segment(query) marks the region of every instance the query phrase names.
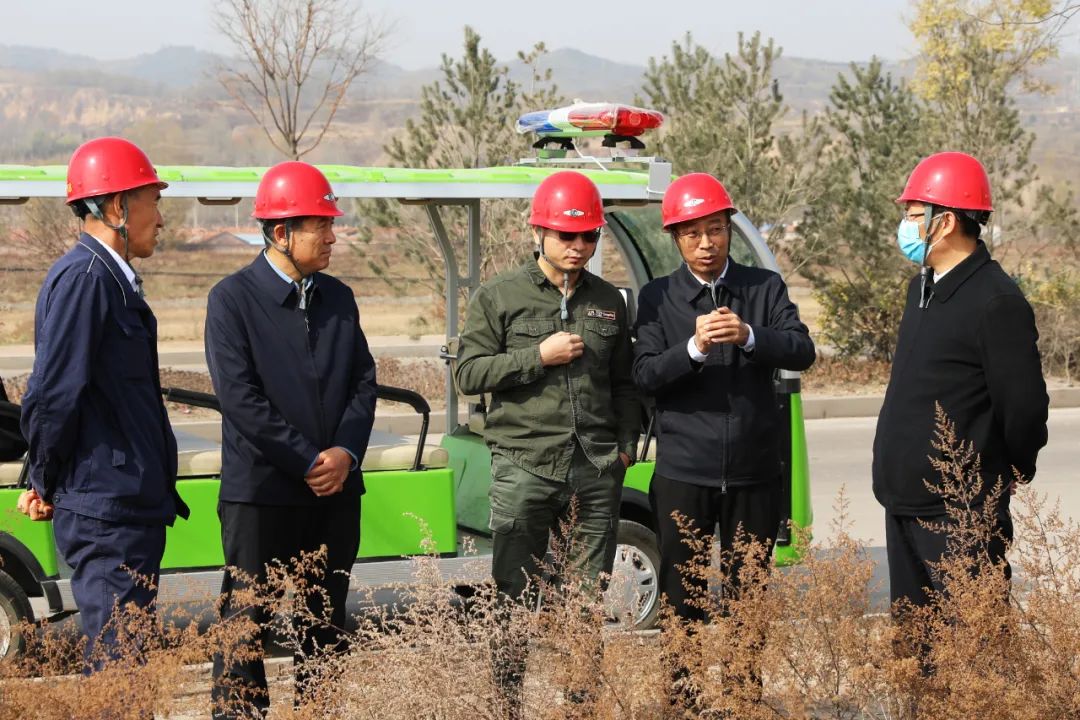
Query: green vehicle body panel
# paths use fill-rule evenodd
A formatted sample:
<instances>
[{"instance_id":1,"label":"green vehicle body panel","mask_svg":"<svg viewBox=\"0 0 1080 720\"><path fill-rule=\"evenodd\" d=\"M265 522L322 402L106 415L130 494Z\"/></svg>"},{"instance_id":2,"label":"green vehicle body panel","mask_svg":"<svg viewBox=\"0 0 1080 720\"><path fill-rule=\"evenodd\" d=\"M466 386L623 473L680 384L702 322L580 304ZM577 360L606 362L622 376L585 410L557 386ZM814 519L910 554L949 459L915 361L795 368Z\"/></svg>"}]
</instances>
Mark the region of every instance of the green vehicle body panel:
<instances>
[{"instance_id":1,"label":"green vehicle body panel","mask_svg":"<svg viewBox=\"0 0 1080 720\"><path fill-rule=\"evenodd\" d=\"M221 530L217 509L220 481L218 476L205 477L180 479L177 483L178 492L191 511L188 520L178 519L167 529L165 554L162 559L162 569L221 567L224 561L221 540Z\"/></svg>"},{"instance_id":2,"label":"green vehicle body panel","mask_svg":"<svg viewBox=\"0 0 1080 720\"><path fill-rule=\"evenodd\" d=\"M444 436L440 445L448 452L450 459L449 465L456 479L455 498L455 509L457 525L484 533L488 532L489 515L490 511L488 492L490 480L491 454L483 438L462 426Z\"/></svg>"},{"instance_id":3,"label":"green vehicle body panel","mask_svg":"<svg viewBox=\"0 0 1080 720\"><path fill-rule=\"evenodd\" d=\"M22 489L14 488L0 489L0 531L11 535L33 554L47 577L56 575L58 571L58 563L52 533L51 523L33 521L15 509Z\"/></svg>"},{"instance_id":4,"label":"green vehicle body panel","mask_svg":"<svg viewBox=\"0 0 1080 720\"><path fill-rule=\"evenodd\" d=\"M457 551L457 532L454 514L454 472L449 468L414 471L378 471L365 474L366 493L361 504L361 534L360 559L397 558L431 552L447 556ZM217 476L180 479L178 483L179 493L191 509L190 520L178 519L167 531L166 548L161 567L167 570L221 567L224 562L217 508L220 482ZM10 533L36 557L46 576L58 575L58 565L50 522L34 522L14 510L21 489L0 489L0 532ZM430 536L431 548L425 545L425 536Z\"/></svg>"},{"instance_id":5,"label":"green vehicle body panel","mask_svg":"<svg viewBox=\"0 0 1080 720\"><path fill-rule=\"evenodd\" d=\"M624 487L628 487L648 495L655 466L655 462L651 461L637 463L628 469L624 478Z\"/></svg>"},{"instance_id":6,"label":"green vehicle body panel","mask_svg":"<svg viewBox=\"0 0 1080 720\"><path fill-rule=\"evenodd\" d=\"M361 542L359 554L360 559L393 558L430 552L445 555L457 552L457 528L454 513L454 472L449 468L414 471L382 471L365 473L364 477L367 490L361 504ZM431 538L431 547L424 546L425 527Z\"/></svg>"},{"instance_id":7,"label":"green vehicle body panel","mask_svg":"<svg viewBox=\"0 0 1080 720\"><path fill-rule=\"evenodd\" d=\"M547 167L514 166L468 169L422 169L320 165L318 166L332 183L354 183L413 184L417 183L488 184L536 184L557 170ZM159 177L166 182L191 182L195 183L226 182L258 182L268 167L155 166ZM23 181L66 182L66 166L58 165L44 166L0 165L0 181ZM596 181L606 185L648 185L648 175L640 172L615 170L579 170Z\"/></svg>"}]
</instances>

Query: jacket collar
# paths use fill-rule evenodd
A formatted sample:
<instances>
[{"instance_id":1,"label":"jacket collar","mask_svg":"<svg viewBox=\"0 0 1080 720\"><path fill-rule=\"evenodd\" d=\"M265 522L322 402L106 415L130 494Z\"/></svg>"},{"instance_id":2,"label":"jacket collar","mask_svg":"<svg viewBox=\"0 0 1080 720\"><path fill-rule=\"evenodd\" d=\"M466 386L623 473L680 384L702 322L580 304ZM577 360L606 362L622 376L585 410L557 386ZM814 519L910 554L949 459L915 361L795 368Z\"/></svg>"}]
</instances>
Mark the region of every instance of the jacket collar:
<instances>
[{"instance_id":1,"label":"jacket collar","mask_svg":"<svg viewBox=\"0 0 1080 720\"><path fill-rule=\"evenodd\" d=\"M991 257L986 246L982 241L978 241L974 252L954 267L942 278L933 285L934 299L942 303L947 302L960 286L980 268L991 261Z\"/></svg>"},{"instance_id":2,"label":"jacket collar","mask_svg":"<svg viewBox=\"0 0 1080 720\"><path fill-rule=\"evenodd\" d=\"M690 270L684 261L672 276L673 280L679 292L688 303L694 303L701 294L708 291L708 286L703 284ZM742 288L745 282L745 274L742 266L729 257L726 272L721 284L734 296L742 298Z\"/></svg>"},{"instance_id":3,"label":"jacket collar","mask_svg":"<svg viewBox=\"0 0 1080 720\"><path fill-rule=\"evenodd\" d=\"M534 261L525 263L524 268L525 272L536 285L541 286L546 282L550 282L549 280L539 265L539 260L537 257ZM576 288L584 286L592 275L589 271L583 268L580 274L579 280L575 287Z\"/></svg>"},{"instance_id":4,"label":"jacket collar","mask_svg":"<svg viewBox=\"0 0 1080 720\"><path fill-rule=\"evenodd\" d=\"M296 284L284 281L264 256L264 252L261 250L249 267L257 285L278 305L285 305L291 298L295 298L297 290ZM317 279L319 272L309 276L312 286L311 293L313 298L318 288ZM291 304L295 307L295 299Z\"/></svg>"},{"instance_id":5,"label":"jacket collar","mask_svg":"<svg viewBox=\"0 0 1080 720\"><path fill-rule=\"evenodd\" d=\"M144 299L139 297L128 280L126 275L110 252L103 246L100 241L87 233L81 233L76 247L81 248L90 253L94 258L91 262L101 261L122 291L125 306L140 309L149 309Z\"/></svg>"}]
</instances>

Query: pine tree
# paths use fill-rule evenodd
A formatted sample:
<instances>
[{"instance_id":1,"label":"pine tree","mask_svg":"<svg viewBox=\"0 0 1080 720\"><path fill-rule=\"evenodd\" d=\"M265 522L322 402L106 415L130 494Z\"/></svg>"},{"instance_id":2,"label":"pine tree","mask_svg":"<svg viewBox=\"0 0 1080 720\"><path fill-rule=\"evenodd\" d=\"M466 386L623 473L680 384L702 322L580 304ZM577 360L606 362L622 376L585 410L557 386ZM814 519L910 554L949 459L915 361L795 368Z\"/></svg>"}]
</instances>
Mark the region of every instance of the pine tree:
<instances>
[{"instance_id":1,"label":"pine tree","mask_svg":"<svg viewBox=\"0 0 1080 720\"><path fill-rule=\"evenodd\" d=\"M748 39L740 32L736 53L717 59L687 34L682 44L673 43L671 57L651 58L645 76L642 101L666 114L667 120L657 151L672 160L676 173L707 172L723 181L737 207L759 226L772 225L769 240L776 243L783 237L783 227L818 188L814 159L822 141L819 122L804 115L798 132L779 134L777 128L789 112L772 69L783 52L771 39L763 40L759 32Z\"/></svg>"},{"instance_id":2,"label":"pine tree","mask_svg":"<svg viewBox=\"0 0 1080 720\"><path fill-rule=\"evenodd\" d=\"M526 89L510 78L508 66L499 63L488 49L482 46L480 34L467 25L464 30L464 53L459 59L443 54L440 79L422 88L419 118L408 120L404 130L383 148L395 166L417 168L477 168L511 164L529 153L529 140L515 131L515 121L520 114L565 102L552 82L551 70L541 67L547 49L541 42L526 52L518 52L517 60L531 70L531 85ZM425 215L415 208L404 208L392 201L361 202L358 212L366 220L362 238L371 241L373 228L392 228L396 243L414 277L434 294L443 295L445 284L441 252ZM481 217L481 277L487 277L517 264L527 256L532 241L526 224L528 201L485 200ZM467 246L467 217L463 208L444 208L441 214L460 266L464 268ZM403 277L394 271L395 263L385 255L368 255L371 270L393 286L401 288Z\"/></svg>"},{"instance_id":3,"label":"pine tree","mask_svg":"<svg viewBox=\"0 0 1080 720\"><path fill-rule=\"evenodd\" d=\"M906 283L916 269L897 252L895 237L901 211L894 201L911 169L926 152L926 138L919 119L924 116L910 88L883 72L881 62L875 57L865 69L853 64L849 76L839 75L831 91L824 122L831 141L821 159L824 191L811 203L790 254L801 274L809 279L822 306L824 338L842 354L890 359L903 308Z\"/></svg>"}]
</instances>

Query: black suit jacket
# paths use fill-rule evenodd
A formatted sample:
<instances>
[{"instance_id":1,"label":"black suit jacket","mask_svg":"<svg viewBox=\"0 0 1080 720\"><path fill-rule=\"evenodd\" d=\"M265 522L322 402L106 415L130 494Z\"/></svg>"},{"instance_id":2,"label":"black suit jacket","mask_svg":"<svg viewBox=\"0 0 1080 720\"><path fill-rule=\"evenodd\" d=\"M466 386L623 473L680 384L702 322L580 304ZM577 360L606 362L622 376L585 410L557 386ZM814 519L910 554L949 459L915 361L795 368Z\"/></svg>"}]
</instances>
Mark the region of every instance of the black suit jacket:
<instances>
[{"instance_id":1,"label":"black suit jacket","mask_svg":"<svg viewBox=\"0 0 1080 720\"><path fill-rule=\"evenodd\" d=\"M372 429L376 399L375 365L359 323L357 306L351 288L329 275L315 273L307 311L299 309L296 288L283 280L260 254L250 265L218 283L209 294L205 338L207 360L215 391L222 406L222 500L273 505L312 505L341 502L342 494L319 499L303 479L320 451L339 445L350 451L359 460L345 485L344 498L363 494L362 463Z\"/></svg>"},{"instance_id":2,"label":"black suit jacket","mask_svg":"<svg viewBox=\"0 0 1080 720\"><path fill-rule=\"evenodd\" d=\"M715 309L708 288L702 285L684 264L672 274L646 284L639 297L633 376L639 388L656 399L658 440L657 474L663 477L703 485L742 485L777 479L780 475L779 424L789 420L780 417L775 395L774 370L805 370L815 361L815 347L780 276L772 271L744 266L730 259L720 300L754 329L755 347L750 353L728 344L713 350L703 364L692 361L686 345L695 332L696 318Z\"/></svg>"}]
</instances>

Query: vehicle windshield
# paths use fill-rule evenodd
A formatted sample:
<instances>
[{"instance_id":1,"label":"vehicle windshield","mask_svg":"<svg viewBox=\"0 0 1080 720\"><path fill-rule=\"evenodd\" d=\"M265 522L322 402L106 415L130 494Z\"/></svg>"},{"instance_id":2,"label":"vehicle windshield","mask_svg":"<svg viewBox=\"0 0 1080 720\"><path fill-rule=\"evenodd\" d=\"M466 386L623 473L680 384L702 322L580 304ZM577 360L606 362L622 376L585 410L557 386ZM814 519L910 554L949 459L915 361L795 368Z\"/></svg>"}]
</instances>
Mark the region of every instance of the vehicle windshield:
<instances>
[{"instance_id":1,"label":"vehicle windshield","mask_svg":"<svg viewBox=\"0 0 1080 720\"><path fill-rule=\"evenodd\" d=\"M637 207L622 207L609 213L622 227L635 245L642 260L646 266L651 278L656 278L671 274L682 262L682 258L669 233L662 228L660 207L656 204ZM751 242L738 225L733 224L729 255L739 264L763 268L767 264L757 255Z\"/></svg>"}]
</instances>

